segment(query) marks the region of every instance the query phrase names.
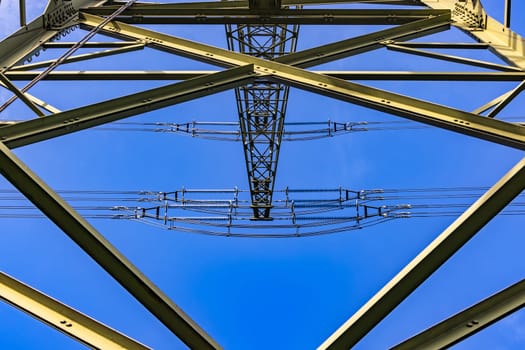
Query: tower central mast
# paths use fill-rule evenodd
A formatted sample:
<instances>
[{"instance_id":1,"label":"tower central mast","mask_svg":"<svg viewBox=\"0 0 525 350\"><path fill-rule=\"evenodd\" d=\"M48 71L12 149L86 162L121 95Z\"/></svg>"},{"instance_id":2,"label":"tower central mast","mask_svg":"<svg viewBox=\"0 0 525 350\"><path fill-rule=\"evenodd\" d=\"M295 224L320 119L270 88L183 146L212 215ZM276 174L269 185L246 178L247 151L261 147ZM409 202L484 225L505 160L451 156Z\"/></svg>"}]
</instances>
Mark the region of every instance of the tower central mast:
<instances>
[{"instance_id":1,"label":"tower central mast","mask_svg":"<svg viewBox=\"0 0 525 350\"><path fill-rule=\"evenodd\" d=\"M251 197L251 202L254 220L271 220L272 197L284 124L285 114L289 91L289 86L273 82L265 78L261 78L248 85L240 87L235 89L239 119ZM227 24L226 29L228 49L261 58L271 60L277 57L296 51L299 25L275 25ZM274 2L262 2L250 1L250 9L258 12L279 9L281 4Z\"/></svg>"}]
</instances>

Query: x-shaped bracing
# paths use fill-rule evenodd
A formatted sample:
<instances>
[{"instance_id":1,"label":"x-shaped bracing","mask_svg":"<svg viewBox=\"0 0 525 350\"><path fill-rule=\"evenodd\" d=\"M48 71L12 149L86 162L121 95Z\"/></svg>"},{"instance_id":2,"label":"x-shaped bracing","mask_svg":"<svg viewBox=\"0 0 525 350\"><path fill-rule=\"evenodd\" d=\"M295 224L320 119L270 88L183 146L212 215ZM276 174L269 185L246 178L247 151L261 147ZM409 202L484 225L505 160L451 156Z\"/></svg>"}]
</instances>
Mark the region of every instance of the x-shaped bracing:
<instances>
[{"instance_id":1,"label":"x-shaped bracing","mask_svg":"<svg viewBox=\"0 0 525 350\"><path fill-rule=\"evenodd\" d=\"M239 67L113 100L0 128L1 172L48 216L189 346L196 348L220 348L217 344L136 269L66 203L34 174L8 149L29 144L181 102L245 84L260 76L296 87L476 137L520 149L525 149L525 132L523 126L493 119L350 82L305 70L307 67L381 47L385 41L413 37L448 28L451 13L447 12L394 28L281 57L272 62L116 22L107 25L102 29L111 35L138 40L154 47L225 67ZM439 237L455 234L466 227L472 235L523 190L525 161L523 160ZM359 340L401 300L391 301L381 296L368 302L351 320L361 324L360 331L349 332L347 327L329 339L323 346L331 348L346 348ZM402 299L418 286L412 283L410 288L387 285L384 289ZM104 19L83 13L80 22L87 26L97 26ZM422 261L420 266L429 274L442 264L446 258L432 264ZM365 310L376 302L385 303L389 306L380 313ZM478 217L478 210L488 210L475 225L463 223ZM456 247L448 250L444 256L453 254L463 244L456 241ZM421 255L428 251L434 256L438 250L431 245ZM354 340L348 340L345 335L351 333ZM412 267L408 266L400 275ZM375 314L372 318L364 316Z\"/></svg>"},{"instance_id":2,"label":"x-shaped bracing","mask_svg":"<svg viewBox=\"0 0 525 350\"><path fill-rule=\"evenodd\" d=\"M281 57L273 61L269 61L241 54L122 23L113 22L102 28L106 33L123 38L130 38L146 42L150 46L169 51L210 63L228 67L253 65L254 73L258 76L262 76L303 89L421 122L520 149L525 149L525 126L484 117L471 113L335 78L303 69L318 64L381 47L381 41L426 34L429 31L439 30L447 28L450 22L450 14L442 14L437 16L403 25L364 36L326 45ZM41 140L78 129L83 128L84 120L88 118L92 120L89 126L99 125L106 122L102 117L98 118L89 113L92 107L83 108L54 115L46 118L60 120L66 117L70 131L63 130L63 126L50 120L46 123L54 124L53 130L39 130L39 125L33 120L4 128L0 133L0 140L9 144L13 138L16 129L23 129L27 137ZM92 26L98 25L103 19L97 16L82 14L81 24ZM144 112L137 108L134 112L128 111L119 116L115 115L111 121ZM213 84L214 75L209 75L209 83ZM145 101L142 108L153 108ZM146 97L149 92L143 92ZM61 133L55 130L62 129Z\"/></svg>"}]
</instances>

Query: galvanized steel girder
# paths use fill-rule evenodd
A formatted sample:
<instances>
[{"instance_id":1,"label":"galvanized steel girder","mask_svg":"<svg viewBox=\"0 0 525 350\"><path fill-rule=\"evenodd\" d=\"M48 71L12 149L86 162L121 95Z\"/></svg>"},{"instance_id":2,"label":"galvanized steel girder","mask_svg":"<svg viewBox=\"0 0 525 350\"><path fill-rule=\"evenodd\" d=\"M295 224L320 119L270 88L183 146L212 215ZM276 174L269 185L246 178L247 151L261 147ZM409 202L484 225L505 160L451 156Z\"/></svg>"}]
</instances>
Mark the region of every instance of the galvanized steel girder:
<instances>
[{"instance_id":1,"label":"galvanized steel girder","mask_svg":"<svg viewBox=\"0 0 525 350\"><path fill-rule=\"evenodd\" d=\"M390 93L353 84L299 69L265 61L245 61L245 57L232 56L226 60L217 59L216 51L196 53L192 44L187 47L178 47L176 51L210 62L215 62L222 66L254 64L256 72L263 76L268 76L279 81L287 82L292 85L363 105L373 108L390 112L398 115L483 138L524 150L524 140L523 127L481 117L468 113ZM508 202L516 190L515 179L515 174L508 179L503 179L493 188L496 192L500 201ZM108 121L114 117L120 118L127 116L125 110L113 110L114 115L106 118L98 115L88 115L86 120L65 120L71 122L70 127L74 128L78 126L82 128L87 119L93 118L92 122L85 123L85 127L95 126ZM29 143L38 141L36 134L44 131L35 123L23 130L29 138L24 141ZM49 127L56 130L49 132L43 139L71 132L66 128L58 132L58 118L50 121ZM511 63L521 67L519 60L514 59L517 50L497 49ZM375 42L367 42L364 48L354 48L352 53L358 53L382 44ZM302 67L314 65L322 61L308 54L304 65L299 63ZM498 210L494 206L493 200L484 196L480 201L485 198L489 206L493 207L487 218L487 222ZM322 62L340 57L348 56L350 52L338 52L334 50L331 57ZM523 185L523 159L513 170L520 166L519 177ZM2 157L10 157L9 150L2 145ZM459 220L465 216L465 220L472 220L473 213L468 211ZM15 129L9 127L0 128L0 131L9 130L8 134ZM503 39L516 38L511 34L506 34ZM469 229L477 230L476 225L468 224ZM163 46L154 41L147 41L152 45ZM502 188L512 187L511 193ZM416 111L409 110L415 103ZM489 34L498 37L492 30ZM17 170L8 170L7 173L13 173ZM295 64L290 62L277 61L282 63ZM507 181L514 183L514 185L507 185ZM138 109L128 114L133 115ZM316 52L322 53L324 48ZM238 62L232 64L231 59ZM94 112L86 108L86 112ZM42 184L38 190L44 189ZM159 39L155 36L149 39ZM234 3L228 5L234 7ZM62 118L67 115L61 114Z\"/></svg>"},{"instance_id":2,"label":"galvanized steel girder","mask_svg":"<svg viewBox=\"0 0 525 350\"><path fill-rule=\"evenodd\" d=\"M273 61L264 60L204 44L179 38L118 22L112 22L102 29L109 34L120 37L146 41L148 45L221 66L229 66L254 64L257 72L260 76L266 75L290 85L397 115L403 117L520 149L525 149L525 127L520 125L483 117L475 114L440 105L326 76L292 66L290 65L310 66L319 61L325 62L363 50L380 44L377 40L363 42L361 38L327 45L321 49L317 48L281 57ZM449 20L448 14L396 27L396 36L413 34L414 26L401 33L399 28L409 26L417 22L419 28L438 28L448 24ZM102 20L98 17L83 13L81 22L90 26L96 26ZM356 47L348 43L352 40L359 42ZM321 59L318 52L325 52Z\"/></svg>"}]
</instances>

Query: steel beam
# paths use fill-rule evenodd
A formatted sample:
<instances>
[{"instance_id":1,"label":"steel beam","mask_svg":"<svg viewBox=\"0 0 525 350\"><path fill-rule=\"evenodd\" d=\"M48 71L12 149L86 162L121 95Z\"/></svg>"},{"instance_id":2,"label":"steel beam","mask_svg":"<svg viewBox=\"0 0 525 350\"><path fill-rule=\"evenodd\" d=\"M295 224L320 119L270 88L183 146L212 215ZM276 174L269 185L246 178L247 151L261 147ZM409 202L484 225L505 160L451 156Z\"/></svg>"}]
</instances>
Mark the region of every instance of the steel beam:
<instances>
[{"instance_id":1,"label":"steel beam","mask_svg":"<svg viewBox=\"0 0 525 350\"><path fill-rule=\"evenodd\" d=\"M435 71L431 72L427 71L414 72L410 71L313 71L313 72L346 80L371 80L380 81L384 80L415 81L499 81L521 81L525 80L525 72L441 72ZM14 76L11 80L17 80Z\"/></svg>"},{"instance_id":2,"label":"steel beam","mask_svg":"<svg viewBox=\"0 0 525 350\"><path fill-rule=\"evenodd\" d=\"M55 1L49 2L45 13L34 20L0 42L0 71L4 71L11 66L26 59L31 58L34 53L39 51L42 43L47 42L58 34L61 30L49 28L46 21L47 15L52 15L54 11L57 11L64 6L72 5L76 8L90 6L94 6L103 2L99 0L74 0L72 1Z\"/></svg>"},{"instance_id":3,"label":"steel beam","mask_svg":"<svg viewBox=\"0 0 525 350\"><path fill-rule=\"evenodd\" d=\"M525 127L515 124L493 119L432 103L342 80L291 67L284 68L268 62L265 69L256 65L256 70L262 73L269 69L278 81L287 82L293 86L327 96L400 116L405 118L472 136L519 149L525 150Z\"/></svg>"},{"instance_id":4,"label":"steel beam","mask_svg":"<svg viewBox=\"0 0 525 350\"><path fill-rule=\"evenodd\" d=\"M504 11L504 25L506 28L510 28L511 24L511 12L512 14L511 5L511 0L505 0Z\"/></svg>"},{"instance_id":5,"label":"steel beam","mask_svg":"<svg viewBox=\"0 0 525 350\"><path fill-rule=\"evenodd\" d=\"M284 64L302 67L309 67L359 53L383 47L382 41L425 35L432 31L447 29L450 21L450 12L438 16L405 24L392 28L314 48L276 58L275 61ZM106 34L122 38L130 38L143 41L150 46L165 50L216 65L228 67L247 64L262 64L262 60L253 57L165 34L116 21L112 21L102 29ZM85 13L80 13L80 24L95 27L103 22L103 18Z\"/></svg>"},{"instance_id":6,"label":"steel beam","mask_svg":"<svg viewBox=\"0 0 525 350\"><path fill-rule=\"evenodd\" d=\"M114 42L87 42L82 45L83 48L112 48L117 47L117 48L121 47L134 45L141 44L141 42L135 41L118 41ZM60 41L56 42L46 42L41 46L46 49L51 48L70 48L78 44L76 42L71 42Z\"/></svg>"},{"instance_id":7,"label":"steel beam","mask_svg":"<svg viewBox=\"0 0 525 350\"><path fill-rule=\"evenodd\" d=\"M149 348L101 323L54 299L0 271L0 298L15 307L25 312L31 316L67 335L87 346L94 349L116 349L147 350Z\"/></svg>"},{"instance_id":8,"label":"steel beam","mask_svg":"<svg viewBox=\"0 0 525 350\"><path fill-rule=\"evenodd\" d=\"M523 71L522 69L512 66L498 64L490 62L473 59L452 55L445 54L423 50L405 46L392 44L386 44L387 49L399 52L410 54L442 60L457 63L490 69L502 71L513 72L518 72Z\"/></svg>"},{"instance_id":9,"label":"steel beam","mask_svg":"<svg viewBox=\"0 0 525 350\"><path fill-rule=\"evenodd\" d=\"M522 192L525 186L525 157L506 174L446 229L364 305L317 349L347 349L352 347L358 342L400 303L407 297L437 269L443 264L509 203Z\"/></svg>"},{"instance_id":10,"label":"steel beam","mask_svg":"<svg viewBox=\"0 0 525 350\"><path fill-rule=\"evenodd\" d=\"M278 166L279 157L290 87L263 78L256 80L252 83L235 89L241 136L250 191L251 205L253 213L252 220L272 220L271 212L273 205L273 193ZM242 52L251 56L272 60L286 53L295 52L299 30L299 25L264 25L225 25L226 33L229 50Z\"/></svg>"},{"instance_id":11,"label":"steel beam","mask_svg":"<svg viewBox=\"0 0 525 350\"><path fill-rule=\"evenodd\" d=\"M11 148L19 147L55 137L71 133L149 111L172 105L215 93L250 82L255 77L253 67L250 65L236 68L162 87L75 109L67 111L43 118L35 119L0 128L0 141L4 143Z\"/></svg>"},{"instance_id":12,"label":"steel beam","mask_svg":"<svg viewBox=\"0 0 525 350\"><path fill-rule=\"evenodd\" d=\"M281 6L290 6L313 5L336 4L364 3L369 4L373 3L376 4L397 5L414 6L421 6L419 0L281 0ZM171 5L177 9L230 9L249 8L249 1L237 0L233 0L231 1L212 1L177 3Z\"/></svg>"},{"instance_id":13,"label":"steel beam","mask_svg":"<svg viewBox=\"0 0 525 350\"><path fill-rule=\"evenodd\" d=\"M479 107L473 111L472 112L472 113L480 115L490 109L499 104L506 99L507 99L512 92L512 89L511 91L507 91L507 92L484 104L484 105Z\"/></svg>"},{"instance_id":14,"label":"steel beam","mask_svg":"<svg viewBox=\"0 0 525 350\"><path fill-rule=\"evenodd\" d=\"M117 22L111 22L101 30L116 36L132 38L151 42L151 45L214 64L227 66L249 64L255 64L256 71L261 75L272 75L279 81L287 82L291 85L378 110L383 111L414 120L520 149L525 149L525 130L523 126L482 117L474 114L412 98L326 76L290 66L282 63L283 59L292 55L282 57L273 61L268 61L234 52L148 30ZM103 20L96 16L84 14L80 22L93 26L97 25ZM301 56L291 60L288 64L301 64L312 60L311 52L306 56L296 53ZM439 21L433 22L436 18L420 21L420 25L426 25L429 21L436 25L441 25L447 21L446 17L441 18L437 17ZM414 23L410 23L399 27L409 26Z\"/></svg>"},{"instance_id":15,"label":"steel beam","mask_svg":"<svg viewBox=\"0 0 525 350\"><path fill-rule=\"evenodd\" d=\"M124 23L139 24L257 24L261 25L284 24L290 24L313 25L317 24L342 25L388 25L408 23L417 20L441 15L450 11L447 10L438 10L420 9L416 10L396 9L289 9L269 10L259 13L250 9L240 9L188 8L182 9L175 4L135 4L115 19ZM83 12L99 16L106 16L114 12L119 6L105 6L84 9Z\"/></svg>"},{"instance_id":16,"label":"steel beam","mask_svg":"<svg viewBox=\"0 0 525 350\"><path fill-rule=\"evenodd\" d=\"M191 348L202 349L220 349L219 345L176 305L113 246L104 237L24 164L7 146L0 142L0 173L61 229L131 294L167 327L172 332Z\"/></svg>"},{"instance_id":17,"label":"steel beam","mask_svg":"<svg viewBox=\"0 0 525 350\"><path fill-rule=\"evenodd\" d=\"M313 70L312 72L338 78L345 80L360 80L387 81L391 80L400 81L512 81L520 82L525 80L525 72L435 72L385 71L323 71ZM86 80L184 80L193 78L218 72L217 70L195 70L181 71L167 70L149 71L145 70L121 71L107 70L101 71L93 70L71 71L61 70L52 72L43 80L75 80L79 81ZM31 80L40 73L37 71L9 71L4 74L12 81L24 81Z\"/></svg>"},{"instance_id":18,"label":"steel beam","mask_svg":"<svg viewBox=\"0 0 525 350\"><path fill-rule=\"evenodd\" d=\"M29 97L25 95L26 94L17 88L4 74L0 72L0 82L4 85L19 98L37 115L41 117L45 116L45 115L39 108Z\"/></svg>"},{"instance_id":19,"label":"steel beam","mask_svg":"<svg viewBox=\"0 0 525 350\"><path fill-rule=\"evenodd\" d=\"M445 349L473 335L503 318L522 308L525 304L525 279L482 301L451 317L443 321L395 346L390 350L432 349Z\"/></svg>"},{"instance_id":20,"label":"steel beam","mask_svg":"<svg viewBox=\"0 0 525 350\"><path fill-rule=\"evenodd\" d=\"M20 25L21 27L25 27L27 23L26 22L26 7L25 0L19 0L19 11Z\"/></svg>"},{"instance_id":21,"label":"steel beam","mask_svg":"<svg viewBox=\"0 0 525 350\"><path fill-rule=\"evenodd\" d=\"M65 64L75 62L103 57L125 53L144 49L144 44L139 43L132 45L126 45L118 48L101 51L93 52L85 54L70 56L62 61L61 64ZM56 63L56 60L48 60L27 64L14 66L10 68L10 71L14 71L27 70L38 68L48 67Z\"/></svg>"},{"instance_id":22,"label":"steel beam","mask_svg":"<svg viewBox=\"0 0 525 350\"><path fill-rule=\"evenodd\" d=\"M480 43L474 42L470 43L464 42L466 43L457 42L459 43L449 42L406 42L393 42L392 44L405 47L420 48L448 49L480 49L482 50L490 48L490 45L486 43Z\"/></svg>"},{"instance_id":23,"label":"steel beam","mask_svg":"<svg viewBox=\"0 0 525 350\"><path fill-rule=\"evenodd\" d=\"M189 71L172 71L166 70L150 71L142 70L126 71L122 70L116 71L87 71L67 71L62 70L49 73L44 80L74 80L78 81L87 80L185 80L195 78L201 76L217 73L217 70ZM24 80L31 80L39 74L39 71L25 71L11 70L5 73L6 77L13 81ZM525 72L522 77L525 81Z\"/></svg>"},{"instance_id":24,"label":"steel beam","mask_svg":"<svg viewBox=\"0 0 525 350\"><path fill-rule=\"evenodd\" d=\"M40 106L41 108L46 110L51 113L59 113L60 111L55 107L35 97L28 93L24 93L24 96L35 105ZM4 83L0 82L0 86L7 88L7 87ZM35 72L36 75L39 72Z\"/></svg>"},{"instance_id":25,"label":"steel beam","mask_svg":"<svg viewBox=\"0 0 525 350\"><path fill-rule=\"evenodd\" d=\"M446 12L436 16L429 16L429 18L415 21L405 24L337 42L305 50L295 53L279 57L275 61L284 64L292 65L297 67L306 68L333 61L339 59L366 52L384 47L382 43L402 39L409 39L423 36L440 31L448 29L449 27L451 16L450 12Z\"/></svg>"},{"instance_id":26,"label":"steel beam","mask_svg":"<svg viewBox=\"0 0 525 350\"><path fill-rule=\"evenodd\" d=\"M68 50L52 63L48 65L46 69L42 71L40 75L34 79L21 89L21 92L26 92L53 70L68 59L75 51L82 47L83 43L88 41L97 34L98 30L127 8L133 4L136 0L130 0L122 5L119 9L109 16L105 18L103 22L97 27L91 29L88 34L81 39L76 45ZM59 6L51 12L48 11L53 7L50 2L44 15L44 24L45 28L59 28L64 29L72 25L78 14L74 7L75 2L69 1L65 3L61 1L54 4ZM16 96L9 99L0 106L0 112L4 110L12 103L16 100Z\"/></svg>"},{"instance_id":27,"label":"steel beam","mask_svg":"<svg viewBox=\"0 0 525 350\"><path fill-rule=\"evenodd\" d=\"M100 29L104 34L122 39L131 39L143 41L150 47L178 54L208 63L223 67L232 67L255 63L259 60L256 58L208 45L162 33L145 28L135 26L116 21L112 21ZM103 23L105 18L80 12L79 24L91 28L99 26Z\"/></svg>"},{"instance_id":28,"label":"steel beam","mask_svg":"<svg viewBox=\"0 0 525 350\"><path fill-rule=\"evenodd\" d=\"M165 46L162 38L156 35L145 39L152 45L185 54L195 58L225 66L240 66L250 64L257 64L257 72L262 76L273 76L278 81L369 107L390 112L407 118L417 120L523 149L525 142L523 128L513 128L510 124L484 118L471 119L471 114L375 89L340 81L336 79L270 62L246 60L245 57L232 55L225 60L221 58L217 59L216 53L221 54L218 50L201 50L202 46L183 45L176 48ZM82 111L89 114L83 120L79 109L75 110L78 114L66 112L58 118L43 118L51 121L43 123L36 121L32 124L24 124L26 129L18 129L18 141L11 140L10 146L16 147L16 142L29 143L67 133L118 119L154 108L160 108L164 102L156 100L145 102L143 111L138 104L127 110L124 105L105 113L94 105ZM68 216L67 208L59 205L55 213L51 215L54 209L49 203L56 199L53 192L47 188L4 146L0 143L0 171L9 173L10 181L15 182L46 209L53 220L65 227L79 225L86 228L82 219ZM522 159L520 169L515 171L518 175L512 173L488 200L489 204L481 203L478 208L474 208L472 215L465 218L466 231L479 224L486 214L497 210L493 197L498 197L498 201L506 199L517 186L513 179L518 176L522 187L524 182ZM325 58L324 48L311 50L304 58L297 56L291 59L305 60L305 63L287 63L300 65L304 67L347 56L379 47L379 36L376 39L363 44L363 47L346 48L342 45L333 47L333 53ZM196 93L190 93L191 97L179 95L170 98L170 105L173 101L188 100L208 93L200 91ZM505 56L509 62L520 65L511 59L518 55L513 51ZM22 59L21 51L15 56L10 56L3 61L12 63L12 58ZM0 136L5 129L11 131L19 124L0 128ZM113 27L114 34L122 34L119 28ZM427 31L441 29L443 25L437 25ZM417 29L413 34L404 34L406 38L420 33ZM59 121L67 123L65 127L58 125ZM222 1L223 6L234 6ZM394 1L383 1L377 3L391 3ZM10 141L4 136L5 142ZM106 107L112 106L109 102ZM78 239L83 238L76 234ZM31 51L26 48L24 52ZM0 46L0 52L4 52Z\"/></svg>"},{"instance_id":29,"label":"steel beam","mask_svg":"<svg viewBox=\"0 0 525 350\"><path fill-rule=\"evenodd\" d=\"M505 98L500 101L499 102L487 115L488 118L493 118L504 108L516 97L524 90L525 90L525 81L524 79L517 87L510 91L506 94Z\"/></svg>"},{"instance_id":30,"label":"steel beam","mask_svg":"<svg viewBox=\"0 0 525 350\"><path fill-rule=\"evenodd\" d=\"M442 0L438 1L432 0L420 0L421 3L431 8L438 9L448 9L453 10L457 14L454 19L453 25L457 27L472 37L478 42L487 43L492 51L506 62L514 66L525 70L525 38L514 32L493 18L487 15L481 6L481 1L475 1L463 2L455 0ZM478 26L464 21L464 18L477 18L480 22ZM469 8L468 5L475 4L476 8Z\"/></svg>"}]
</instances>

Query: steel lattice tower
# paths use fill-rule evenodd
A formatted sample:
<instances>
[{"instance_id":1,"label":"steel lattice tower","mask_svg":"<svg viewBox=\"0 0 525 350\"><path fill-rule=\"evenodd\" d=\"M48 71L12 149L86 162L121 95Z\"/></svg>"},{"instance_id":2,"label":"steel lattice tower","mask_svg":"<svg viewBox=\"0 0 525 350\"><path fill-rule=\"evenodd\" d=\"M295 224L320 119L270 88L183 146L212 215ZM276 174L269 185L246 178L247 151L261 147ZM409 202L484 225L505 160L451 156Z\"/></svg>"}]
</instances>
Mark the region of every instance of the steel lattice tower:
<instances>
[{"instance_id":1,"label":"steel lattice tower","mask_svg":"<svg viewBox=\"0 0 525 350\"><path fill-rule=\"evenodd\" d=\"M0 43L0 85L14 95L0 106L0 111L8 111L11 103L17 99L32 111L34 118L6 121L0 128L0 173L187 346L196 349L219 349L220 345L151 282L134 265L14 154L12 149L32 144L231 89L235 92L253 213L252 221L263 222L272 220L273 195L290 86L300 89L519 150L525 150L525 125L496 118L502 110L525 89L525 39L510 29L510 0L506 1L505 19L503 25L488 15L478 0L293 1L225 1L169 4L86 0L52 0L43 15L26 24L24 10L20 11L21 29ZM319 349L345 349L353 347L450 257L517 196L525 188L525 159L522 159L323 343ZM116 348L145 349L143 345L2 273L0 277L0 297L57 329L94 348ZM523 280L396 346L395 349L440 348L457 343L525 305L525 284ZM516 87L473 111L466 111L356 83L352 80L419 81L518 81ZM179 82L64 111L32 95L30 89L42 80L175 80ZM62 71L54 69L63 64L144 49L151 48L226 68L218 71ZM469 72L325 71L308 70L317 65L375 50L379 48L484 68ZM384 29L297 52L299 25L365 25L389 26ZM155 31L147 26L156 24L225 25L228 49L221 48ZM455 27L474 38L474 43L409 41ZM503 60L503 64L439 53L439 49L490 50ZM32 62L42 49L66 49L62 55L52 60ZM371 3L378 8L305 8L326 3L331 5ZM60 40L61 36L77 26L87 34L73 43ZM116 42L95 42L90 39L103 34L120 40ZM109 50L76 55L79 48L102 48ZM13 81L29 82L21 89Z\"/></svg>"},{"instance_id":2,"label":"steel lattice tower","mask_svg":"<svg viewBox=\"0 0 525 350\"><path fill-rule=\"evenodd\" d=\"M270 212L272 205L272 196L275 180L280 146L282 139L286 109L289 91L289 86L263 78L255 80L252 84L235 89L245 156L254 214L254 219L271 219ZM226 35L228 39L228 48L252 56L269 60L295 52L296 48L298 32L298 25L226 25Z\"/></svg>"}]
</instances>

